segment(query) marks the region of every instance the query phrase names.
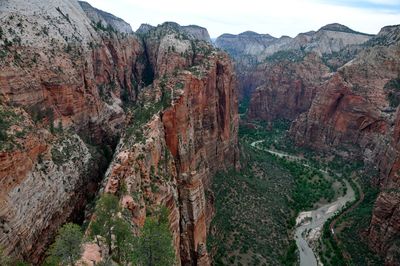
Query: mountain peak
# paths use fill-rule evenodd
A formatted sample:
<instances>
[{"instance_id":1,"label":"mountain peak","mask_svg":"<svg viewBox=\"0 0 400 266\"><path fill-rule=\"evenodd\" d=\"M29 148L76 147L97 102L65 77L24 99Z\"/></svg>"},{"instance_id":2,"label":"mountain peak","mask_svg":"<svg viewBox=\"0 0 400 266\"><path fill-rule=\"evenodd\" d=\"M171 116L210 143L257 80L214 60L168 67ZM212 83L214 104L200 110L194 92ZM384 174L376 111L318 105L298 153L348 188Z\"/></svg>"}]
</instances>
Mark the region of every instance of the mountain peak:
<instances>
[{"instance_id":1,"label":"mountain peak","mask_svg":"<svg viewBox=\"0 0 400 266\"><path fill-rule=\"evenodd\" d=\"M91 21L95 23L100 23L105 27L110 26L114 29L120 32L125 33L133 33L132 29L129 23L125 22L124 20L109 13L98 9L92 6L87 2L83 1L78 1L78 2L83 10Z\"/></svg>"},{"instance_id":2,"label":"mountain peak","mask_svg":"<svg viewBox=\"0 0 400 266\"><path fill-rule=\"evenodd\" d=\"M330 23L332 24L328 24L322 27L318 30L319 32L322 31L332 31L350 33L355 34L366 35L370 35L365 33L355 31L348 27L344 25L337 23Z\"/></svg>"}]
</instances>

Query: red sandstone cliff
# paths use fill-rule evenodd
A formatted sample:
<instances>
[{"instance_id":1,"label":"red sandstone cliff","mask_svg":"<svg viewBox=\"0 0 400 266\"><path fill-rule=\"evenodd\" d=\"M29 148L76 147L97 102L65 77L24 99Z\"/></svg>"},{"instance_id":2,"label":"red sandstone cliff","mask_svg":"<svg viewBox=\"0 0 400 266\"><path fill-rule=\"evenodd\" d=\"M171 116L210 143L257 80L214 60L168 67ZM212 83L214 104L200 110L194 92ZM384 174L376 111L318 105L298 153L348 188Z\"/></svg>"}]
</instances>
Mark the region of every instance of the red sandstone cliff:
<instances>
[{"instance_id":1,"label":"red sandstone cliff","mask_svg":"<svg viewBox=\"0 0 400 266\"><path fill-rule=\"evenodd\" d=\"M151 62L158 62L152 65L156 78L152 85L144 89L138 100L144 103L143 109L134 111L132 121L128 126L128 130L119 143L115 157L106 176L106 190L115 193L123 186L128 188L123 198L127 199L134 222L141 224L154 207L161 204L167 206L171 211L170 219L177 255L182 265L209 265L210 262L205 248L208 225L212 215L212 194L206 196L211 177L217 170L235 166L237 162L237 137L238 123L236 89L236 83L230 61L225 54L216 52L207 44L179 37L182 33L176 29L176 25L163 24L160 28L152 29L144 39L147 47L152 51ZM151 118L143 124L135 124L135 114L152 111ZM150 100L156 105L160 103L166 95L170 95L166 103L166 107L154 110L149 104ZM161 32L165 36L154 40L155 32ZM169 46L160 46L166 39L170 39ZM187 65L187 70L182 69L181 65ZM136 198L128 196L133 194L138 195ZM156 52L149 47L157 47ZM193 45L200 49L192 50ZM162 58L169 58L168 62Z\"/></svg>"},{"instance_id":2,"label":"red sandstone cliff","mask_svg":"<svg viewBox=\"0 0 400 266\"><path fill-rule=\"evenodd\" d=\"M95 194L101 178L106 157L110 157L110 149L120 140L104 182L104 189L119 194L122 203L132 214L134 223L141 226L145 218L157 205L166 205L171 211L170 220L177 254L183 264L209 265L207 253L204 248L208 224L212 215L212 193L205 193L214 172L237 164L237 137L238 123L235 79L230 61L225 54L217 52L206 42L197 40L176 24L167 23L142 36L131 34L125 22L84 5L85 10L75 1L6 1L1 2L0 61L0 123L0 244L6 248L6 253L35 263L39 261L59 226L67 220L75 218L82 212L89 196Z\"/></svg>"},{"instance_id":3,"label":"red sandstone cliff","mask_svg":"<svg viewBox=\"0 0 400 266\"><path fill-rule=\"evenodd\" d=\"M385 256L387 265L398 265L399 261L400 216L399 171L400 162L399 129L399 98L397 90L399 89L400 63L399 26L392 26L383 29L356 58L345 65L328 81L321 85L309 111L301 115L292 125L291 133L298 144L310 146L319 149L334 149L343 156L348 157L360 156L369 165L379 170L379 174L374 182L381 188L381 192L375 204L372 218L368 234L370 247L374 250Z\"/></svg>"},{"instance_id":4,"label":"red sandstone cliff","mask_svg":"<svg viewBox=\"0 0 400 266\"><path fill-rule=\"evenodd\" d=\"M256 71L253 72L252 77L259 80L261 79L262 83L251 95L248 113L248 119L260 119L266 121L272 121L276 119L294 120L299 114L308 110L316 93L318 86L329 77L330 72L328 67L324 64L318 55L311 53L295 63L288 60L282 60L275 62L271 62L258 66Z\"/></svg>"}]
</instances>

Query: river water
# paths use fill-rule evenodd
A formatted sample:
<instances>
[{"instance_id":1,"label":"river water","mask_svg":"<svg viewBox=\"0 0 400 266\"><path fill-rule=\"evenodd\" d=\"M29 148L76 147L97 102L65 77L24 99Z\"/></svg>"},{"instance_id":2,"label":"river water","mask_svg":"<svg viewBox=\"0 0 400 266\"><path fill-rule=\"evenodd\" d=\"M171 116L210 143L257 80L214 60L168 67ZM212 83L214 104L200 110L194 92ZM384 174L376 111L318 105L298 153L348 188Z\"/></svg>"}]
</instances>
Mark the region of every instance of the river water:
<instances>
[{"instance_id":1,"label":"river water","mask_svg":"<svg viewBox=\"0 0 400 266\"><path fill-rule=\"evenodd\" d=\"M324 225L328 219L335 215L336 212L341 210L342 207L346 205L346 203L351 202L355 200L355 194L353 189L346 179L344 181L347 187L346 191L346 195L340 197L335 201L322 206L317 209L299 213L296 219L296 228L294 236L299 253L300 259L300 266L318 266L318 256L310 246L310 242L316 242L320 236ZM290 160L297 160L302 159L299 157L272 150L264 149L263 150L282 158L287 158ZM263 140L252 142L251 146L257 148L257 144L263 142ZM321 172L328 173L322 169ZM309 165L305 164L305 166L310 167Z\"/></svg>"}]
</instances>

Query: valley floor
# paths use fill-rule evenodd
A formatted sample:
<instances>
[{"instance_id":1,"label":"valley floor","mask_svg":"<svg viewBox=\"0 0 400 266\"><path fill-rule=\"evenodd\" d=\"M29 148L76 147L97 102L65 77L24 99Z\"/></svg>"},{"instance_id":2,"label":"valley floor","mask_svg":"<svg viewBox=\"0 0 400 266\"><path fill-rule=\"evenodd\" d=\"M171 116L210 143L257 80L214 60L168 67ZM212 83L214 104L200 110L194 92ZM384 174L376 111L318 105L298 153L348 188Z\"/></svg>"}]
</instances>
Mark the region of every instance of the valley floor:
<instances>
[{"instance_id":1,"label":"valley floor","mask_svg":"<svg viewBox=\"0 0 400 266\"><path fill-rule=\"evenodd\" d=\"M216 215L212 222L211 232L208 243L208 247L216 265L295 265L300 262L299 257L303 259L302 265L316 265L315 256L326 265L349 265L360 260L369 250L361 244L354 242L355 237L362 243L361 234L345 239L349 230L355 229L358 233L362 228L355 228L354 213L371 213L360 211L364 204L362 203L339 219L335 228L336 239L341 239L339 244L334 240L329 227L332 217L336 217L342 207L359 198L359 192L352 180L354 173L363 168L360 163L346 163L332 156L327 160L308 150L297 148L288 141L286 134L289 124L282 121L268 127L264 124L258 124L256 128L241 127L239 134L242 160L242 167L240 171L232 171L216 174L213 183L213 189L215 196ZM315 210L311 213L315 219L305 219L305 223L299 225L296 230L296 218L300 212ZM313 251L306 255L305 245L310 245L304 239L315 233L322 236L310 241ZM379 259L372 255L367 255L363 265L379 265ZM345 260L343 257L344 249L358 251ZM302 244L303 248L299 253L297 246ZM307 258L309 263L304 264ZM350 178L350 183L345 180Z\"/></svg>"}]
</instances>

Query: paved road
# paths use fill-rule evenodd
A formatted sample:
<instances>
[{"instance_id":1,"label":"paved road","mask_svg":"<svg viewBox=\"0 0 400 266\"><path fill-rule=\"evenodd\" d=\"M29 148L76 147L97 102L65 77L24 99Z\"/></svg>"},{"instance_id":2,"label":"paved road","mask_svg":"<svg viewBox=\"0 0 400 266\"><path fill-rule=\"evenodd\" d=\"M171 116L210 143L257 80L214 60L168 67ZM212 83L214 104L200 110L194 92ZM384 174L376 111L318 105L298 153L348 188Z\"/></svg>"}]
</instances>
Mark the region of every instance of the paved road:
<instances>
[{"instance_id":1,"label":"paved road","mask_svg":"<svg viewBox=\"0 0 400 266\"><path fill-rule=\"evenodd\" d=\"M300 266L318 266L316 255L306 240L306 231L311 238L319 237L325 222L330 218L347 203L355 200L355 193L348 181L344 179L347 189L347 193L333 202L322 206L318 209L300 213L296 219L297 223L295 234L295 240L299 251L300 259ZM291 155L277 151L266 149L263 150L275 155L293 160L297 160L301 159L300 157ZM257 148L257 144L263 142L263 140L252 142L250 146ZM319 170L322 172L327 173L325 170ZM302 164L308 167L312 167L306 164ZM303 219L308 216L307 220Z\"/></svg>"}]
</instances>

